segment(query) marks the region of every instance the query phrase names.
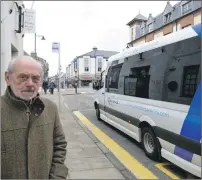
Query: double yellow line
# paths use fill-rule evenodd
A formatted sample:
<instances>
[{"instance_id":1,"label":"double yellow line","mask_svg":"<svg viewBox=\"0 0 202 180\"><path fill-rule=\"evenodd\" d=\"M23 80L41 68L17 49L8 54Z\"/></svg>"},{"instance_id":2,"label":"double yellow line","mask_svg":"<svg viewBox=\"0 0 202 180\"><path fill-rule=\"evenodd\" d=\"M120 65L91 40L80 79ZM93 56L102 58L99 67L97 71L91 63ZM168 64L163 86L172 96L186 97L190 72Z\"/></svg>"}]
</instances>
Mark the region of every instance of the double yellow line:
<instances>
[{"instance_id":1,"label":"double yellow line","mask_svg":"<svg viewBox=\"0 0 202 180\"><path fill-rule=\"evenodd\" d=\"M158 179L152 172L145 167L138 161L120 146L112 139L108 136L102 131L93 124L82 114L78 111L74 111L74 113L83 124L104 144L119 160L126 168L132 172L137 179ZM172 179L180 179L179 177L175 175L164 167L165 166L170 164L168 163L159 163L154 166L160 170Z\"/></svg>"},{"instance_id":2,"label":"double yellow line","mask_svg":"<svg viewBox=\"0 0 202 180\"><path fill-rule=\"evenodd\" d=\"M78 111L75 111L74 113L79 119L95 136L112 152L126 168L132 172L136 178L141 179L158 179L153 173L146 168L138 161L120 146L113 140L109 137L103 132L94 125L82 114Z\"/></svg>"},{"instance_id":3,"label":"double yellow line","mask_svg":"<svg viewBox=\"0 0 202 180\"><path fill-rule=\"evenodd\" d=\"M163 172L172 179L181 179L179 177L175 175L164 167L167 165L170 165L170 163L158 163L154 165L156 166L154 167L156 167Z\"/></svg>"}]
</instances>

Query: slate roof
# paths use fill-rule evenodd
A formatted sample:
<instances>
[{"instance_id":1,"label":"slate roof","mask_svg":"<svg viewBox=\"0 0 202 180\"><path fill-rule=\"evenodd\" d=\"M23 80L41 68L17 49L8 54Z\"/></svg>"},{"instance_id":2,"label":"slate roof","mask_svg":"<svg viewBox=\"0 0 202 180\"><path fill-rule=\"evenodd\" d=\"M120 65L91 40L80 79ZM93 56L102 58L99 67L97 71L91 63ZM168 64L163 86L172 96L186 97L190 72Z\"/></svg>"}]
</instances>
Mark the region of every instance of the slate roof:
<instances>
[{"instance_id":1,"label":"slate roof","mask_svg":"<svg viewBox=\"0 0 202 180\"><path fill-rule=\"evenodd\" d=\"M181 1L172 6L168 1L163 12L159 13L157 16L153 17L150 15L146 23L142 23L141 26L137 27L136 28L136 36L134 40L128 43L129 44L136 41L138 39L145 36L150 33L155 31L167 25L168 24L172 23L181 18L201 8L201 2L199 1L192 0L191 3L191 7L187 12L183 12L181 7L189 1ZM171 13L171 17L170 21L166 22L164 17L167 13ZM149 32L149 29L147 25L152 22L153 28L153 30ZM135 20L131 20L127 25L129 25L133 24ZM144 35L141 30L143 27L144 29ZM153 19L153 23L152 21ZM148 22L149 21L151 22Z\"/></svg>"},{"instance_id":2,"label":"slate roof","mask_svg":"<svg viewBox=\"0 0 202 180\"><path fill-rule=\"evenodd\" d=\"M129 25L133 24L134 21L147 21L147 18L139 13L136 17L126 24Z\"/></svg>"},{"instance_id":3,"label":"slate roof","mask_svg":"<svg viewBox=\"0 0 202 180\"><path fill-rule=\"evenodd\" d=\"M116 54L120 52L112 51L98 50L97 50L95 55L94 51L91 51L82 55L81 55L76 58L80 58L84 56L91 56L89 57L101 56L105 58L107 58L111 57L111 56Z\"/></svg>"}]
</instances>

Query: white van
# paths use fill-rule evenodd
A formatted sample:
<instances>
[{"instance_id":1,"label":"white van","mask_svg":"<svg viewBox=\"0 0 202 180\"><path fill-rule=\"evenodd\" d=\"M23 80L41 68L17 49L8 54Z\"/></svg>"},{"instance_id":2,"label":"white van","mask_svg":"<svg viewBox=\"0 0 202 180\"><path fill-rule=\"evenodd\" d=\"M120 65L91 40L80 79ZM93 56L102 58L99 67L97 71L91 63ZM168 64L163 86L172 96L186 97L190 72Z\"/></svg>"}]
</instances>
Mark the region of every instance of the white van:
<instances>
[{"instance_id":1,"label":"white van","mask_svg":"<svg viewBox=\"0 0 202 180\"><path fill-rule=\"evenodd\" d=\"M109 58L106 70L102 72L101 77L100 85L97 92L94 104L96 112L97 118L108 123L140 142L146 155L153 160L158 160L163 157L173 163L190 173L201 178L201 70L201 24L198 25L181 30L153 41L130 48Z\"/></svg>"}]
</instances>

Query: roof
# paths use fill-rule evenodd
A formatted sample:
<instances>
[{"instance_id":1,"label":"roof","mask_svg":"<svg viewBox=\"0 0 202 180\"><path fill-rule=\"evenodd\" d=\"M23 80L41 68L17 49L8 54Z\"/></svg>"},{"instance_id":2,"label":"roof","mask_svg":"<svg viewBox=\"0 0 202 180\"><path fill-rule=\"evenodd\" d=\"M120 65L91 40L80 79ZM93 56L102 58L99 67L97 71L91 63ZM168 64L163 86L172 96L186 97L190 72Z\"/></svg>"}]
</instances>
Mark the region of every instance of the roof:
<instances>
[{"instance_id":1,"label":"roof","mask_svg":"<svg viewBox=\"0 0 202 180\"><path fill-rule=\"evenodd\" d=\"M187 15L199 10L200 8L201 10L201 2L199 1L192 1L190 10L186 12L183 13L182 5L183 5L189 1L181 1L172 6L167 3L166 7L165 7L164 11L157 15L158 16L153 17L154 21L152 24L153 28L152 31L149 31L149 27L147 26L143 26L145 24L141 24L143 25L141 26L137 26L135 30L136 30L135 38L129 42L127 43L130 44L131 44L141 38L146 36L146 35L155 31L161 28L182 18L183 17L187 16ZM165 19L164 17L167 12L171 12L171 17L169 21L165 21ZM144 29L144 33L143 34L141 28L145 27Z\"/></svg>"},{"instance_id":2,"label":"roof","mask_svg":"<svg viewBox=\"0 0 202 180\"><path fill-rule=\"evenodd\" d=\"M111 57L108 61L109 63L115 60L122 60L127 57L133 56L133 55L148 51L154 49L161 47L187 39L197 36L201 37L201 33L200 35L201 29L201 24L197 24L197 25L180 30L162 37L149 42L132 47L122 52Z\"/></svg>"},{"instance_id":3,"label":"roof","mask_svg":"<svg viewBox=\"0 0 202 180\"><path fill-rule=\"evenodd\" d=\"M136 17L129 22L128 21L127 25L131 25L134 21L147 21L147 18L139 13Z\"/></svg>"},{"instance_id":4,"label":"roof","mask_svg":"<svg viewBox=\"0 0 202 180\"><path fill-rule=\"evenodd\" d=\"M30 55L25 51L24 51L24 55Z\"/></svg>"},{"instance_id":5,"label":"roof","mask_svg":"<svg viewBox=\"0 0 202 180\"><path fill-rule=\"evenodd\" d=\"M95 55L94 51L90 51L90 52L84 54L77 57L78 58L85 56L89 56L93 57L98 56L103 56L101 57L107 58L111 57L111 56L116 54L120 52L112 51L98 50L97 50Z\"/></svg>"}]
</instances>

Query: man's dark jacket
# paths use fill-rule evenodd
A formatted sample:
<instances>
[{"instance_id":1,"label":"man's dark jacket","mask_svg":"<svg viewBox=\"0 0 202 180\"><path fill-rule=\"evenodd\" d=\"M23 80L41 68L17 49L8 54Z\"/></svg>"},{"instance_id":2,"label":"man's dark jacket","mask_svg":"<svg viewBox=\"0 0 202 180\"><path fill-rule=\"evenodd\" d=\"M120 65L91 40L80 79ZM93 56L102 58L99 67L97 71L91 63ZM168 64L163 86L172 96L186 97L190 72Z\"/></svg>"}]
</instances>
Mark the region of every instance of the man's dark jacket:
<instances>
[{"instance_id":1,"label":"man's dark jacket","mask_svg":"<svg viewBox=\"0 0 202 180\"><path fill-rule=\"evenodd\" d=\"M68 170L64 163L66 155L66 148L67 144L58 113L56 105L50 100L38 97L34 98L30 106L24 101L14 96L10 88L8 87L4 96L1 97L1 179L66 179L68 172Z\"/></svg>"}]
</instances>

